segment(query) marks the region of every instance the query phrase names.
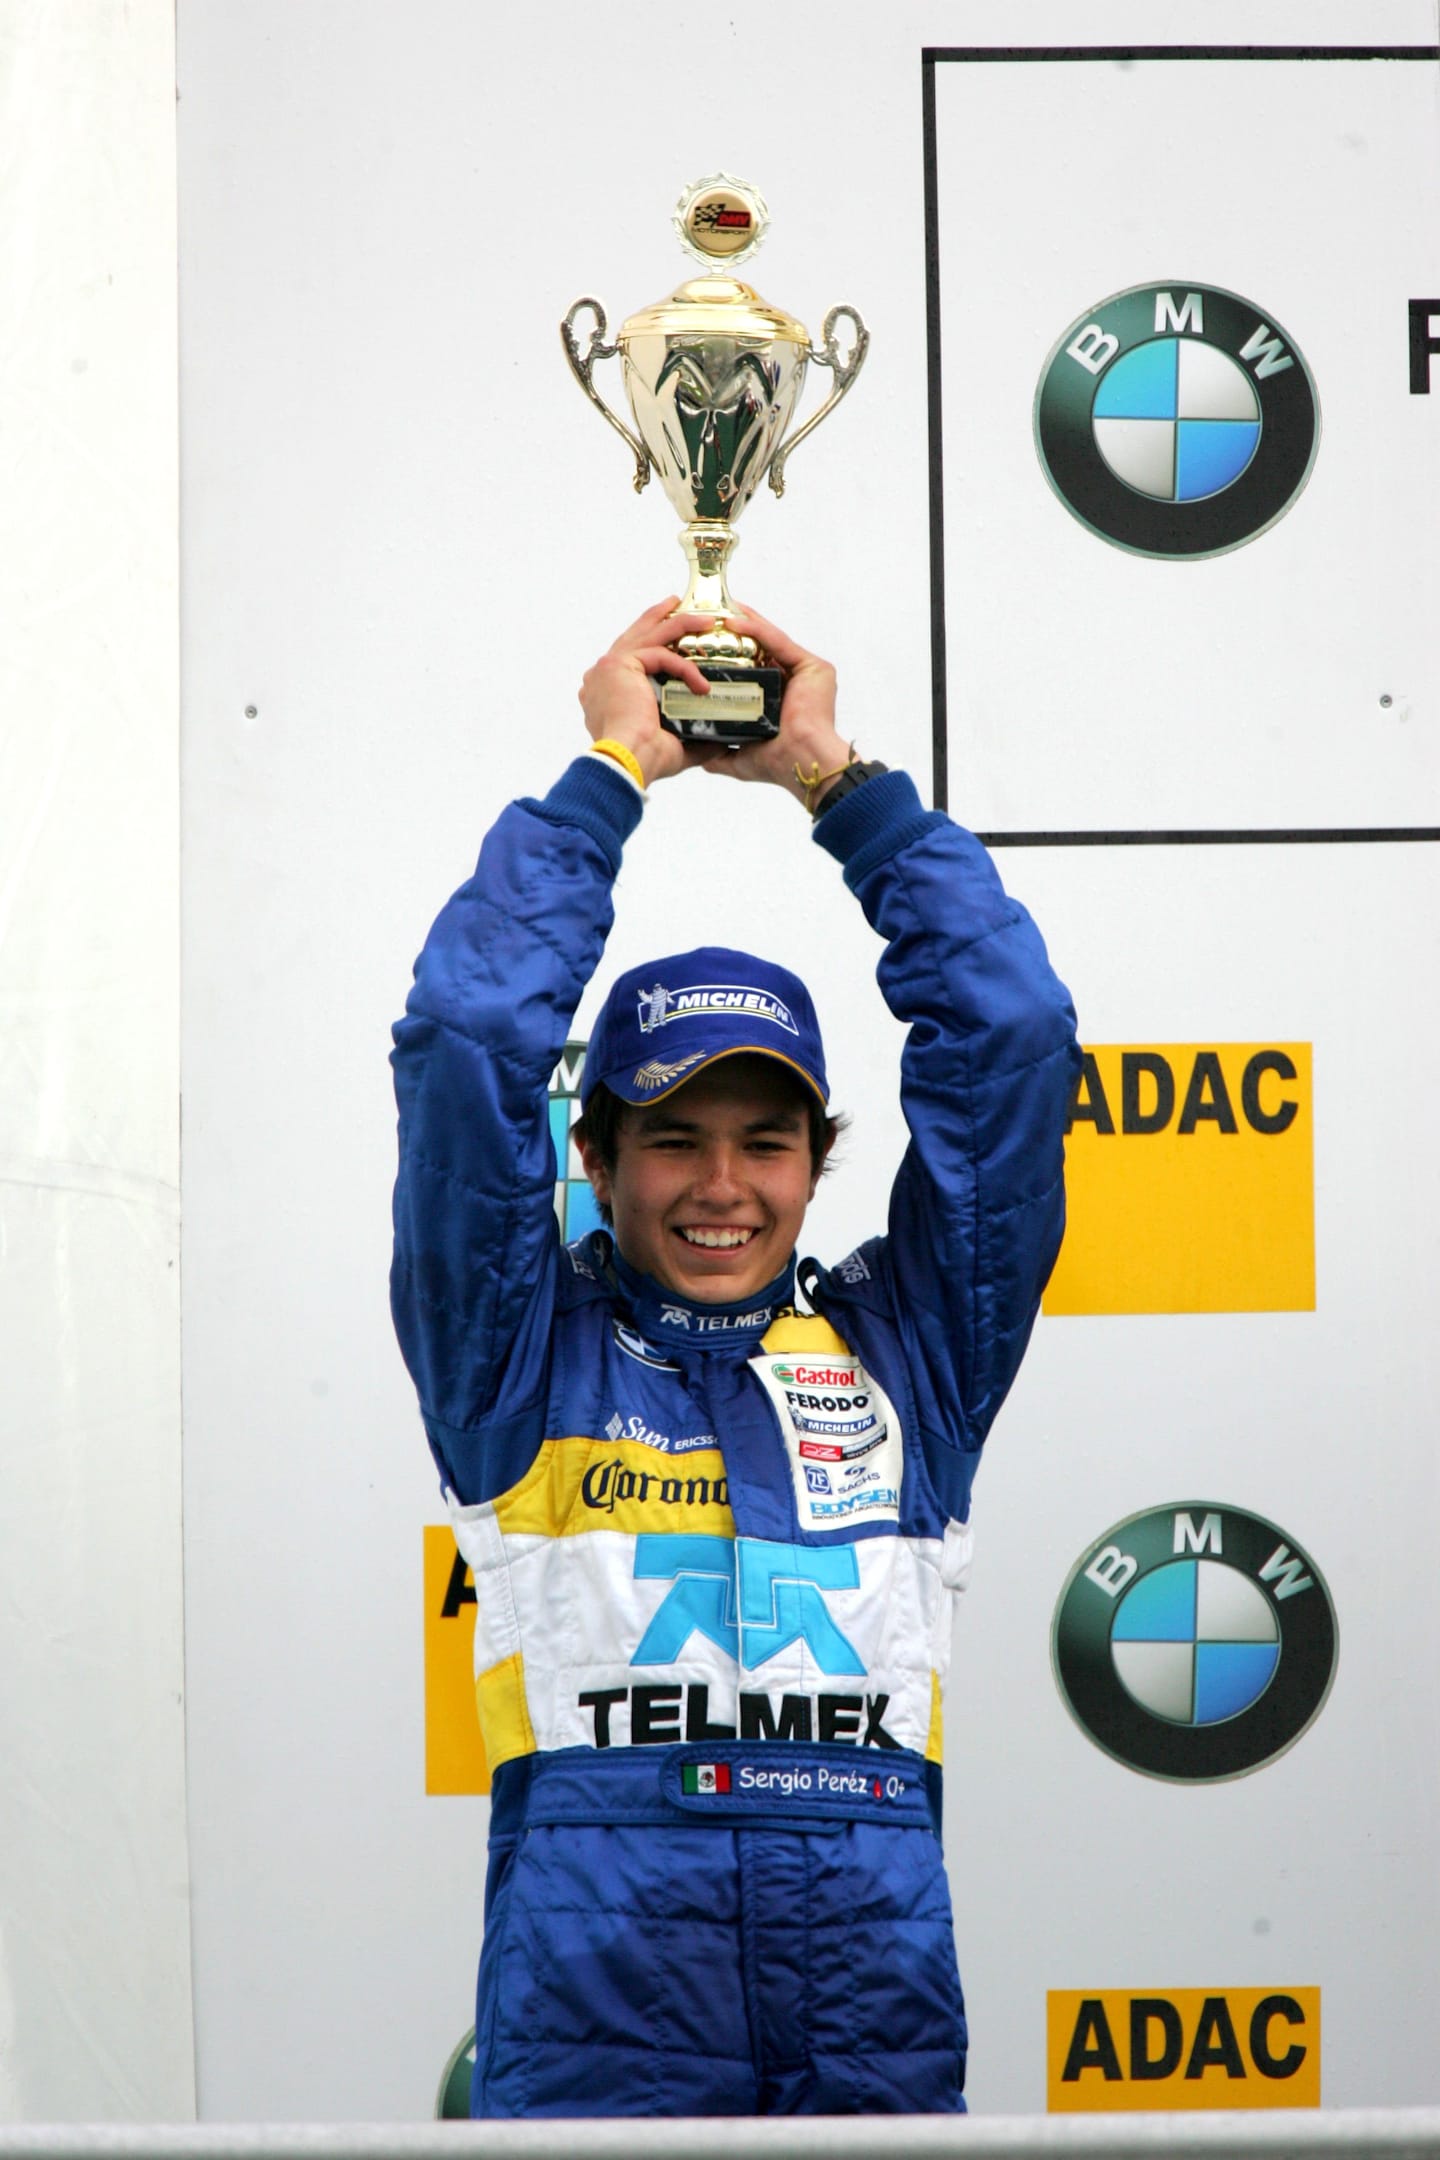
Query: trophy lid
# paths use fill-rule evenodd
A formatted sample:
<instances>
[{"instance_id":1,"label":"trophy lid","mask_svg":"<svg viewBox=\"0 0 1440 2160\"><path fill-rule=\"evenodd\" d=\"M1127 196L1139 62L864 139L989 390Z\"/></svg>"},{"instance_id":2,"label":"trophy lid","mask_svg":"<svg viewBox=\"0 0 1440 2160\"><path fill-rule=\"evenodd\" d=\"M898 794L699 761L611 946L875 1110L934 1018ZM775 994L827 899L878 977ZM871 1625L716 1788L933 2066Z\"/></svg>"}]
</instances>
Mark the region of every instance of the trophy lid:
<instances>
[{"instance_id":1,"label":"trophy lid","mask_svg":"<svg viewBox=\"0 0 1440 2160\"><path fill-rule=\"evenodd\" d=\"M809 347L809 333L799 321L760 297L752 287L734 278L711 276L689 280L665 298L625 319L616 342L623 347L630 339L646 335L690 335L753 338L769 342L779 340Z\"/></svg>"},{"instance_id":2,"label":"trophy lid","mask_svg":"<svg viewBox=\"0 0 1440 2160\"><path fill-rule=\"evenodd\" d=\"M671 216L683 248L706 267L718 262L733 270L761 246L769 224L769 210L764 198L754 185L721 170L684 187Z\"/></svg>"}]
</instances>

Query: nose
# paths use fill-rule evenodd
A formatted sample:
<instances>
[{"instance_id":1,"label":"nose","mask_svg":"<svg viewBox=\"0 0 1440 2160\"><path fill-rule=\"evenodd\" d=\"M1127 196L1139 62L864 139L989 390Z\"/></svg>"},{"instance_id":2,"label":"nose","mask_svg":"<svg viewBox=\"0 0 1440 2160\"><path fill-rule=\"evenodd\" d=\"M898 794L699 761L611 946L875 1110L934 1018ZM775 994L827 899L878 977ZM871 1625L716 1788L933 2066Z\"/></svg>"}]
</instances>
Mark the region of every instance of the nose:
<instances>
[{"instance_id":1,"label":"nose","mask_svg":"<svg viewBox=\"0 0 1440 2160\"><path fill-rule=\"evenodd\" d=\"M697 1197L712 1205L725 1204L742 1198L745 1190L738 1151L723 1143L714 1145L707 1149L698 1167L694 1188Z\"/></svg>"}]
</instances>

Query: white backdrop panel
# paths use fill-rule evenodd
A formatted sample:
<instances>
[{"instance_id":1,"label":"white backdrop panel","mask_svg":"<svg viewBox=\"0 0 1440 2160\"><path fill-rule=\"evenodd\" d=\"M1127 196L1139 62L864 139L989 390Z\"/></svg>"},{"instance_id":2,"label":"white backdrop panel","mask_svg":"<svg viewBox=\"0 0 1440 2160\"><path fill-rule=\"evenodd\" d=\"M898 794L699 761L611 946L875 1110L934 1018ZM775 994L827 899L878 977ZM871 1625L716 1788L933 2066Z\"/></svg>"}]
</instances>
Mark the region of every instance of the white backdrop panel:
<instances>
[{"instance_id":1,"label":"white backdrop panel","mask_svg":"<svg viewBox=\"0 0 1440 2160\"><path fill-rule=\"evenodd\" d=\"M1434 62L1142 60L941 62L936 69L951 757L969 813L987 830L1161 829L1434 824L1440 821L1440 720L1433 629L1440 574L1440 447L1432 401L1407 394L1407 297L1440 291L1440 70ZM1323 431L1310 482L1278 525L1235 552L1193 563L1140 557L1096 539L1052 494L1034 449L1031 406L1050 352L1067 327L1117 291L1153 282L1231 290L1298 343L1318 389ZM1393 34L1399 22L1355 11L1352 32ZM1207 44L1223 41L1197 13Z\"/></svg>"},{"instance_id":2,"label":"white backdrop panel","mask_svg":"<svg viewBox=\"0 0 1440 2160\"><path fill-rule=\"evenodd\" d=\"M444 1514L385 1300L395 1122L385 1053L423 933L505 799L545 787L584 740L575 695L582 669L643 604L678 585L678 523L656 487L635 499L626 454L582 398L563 361L557 324L575 296L598 290L616 322L688 274L667 220L682 182L727 163L756 176L776 221L753 281L816 328L832 300L851 298L871 322L873 355L848 403L797 457L785 499L751 507L734 582L815 646L845 657L845 709L866 746L924 774L928 759L920 35L867 51L858 7L843 39L749 3L709 30L744 75L762 37L766 79L784 90L666 119L634 55L687 50L668 8L632 7L624 29L575 3L527 16L455 5L311 7L188 5L180 25L185 495L186 1392L190 1737L200 2106L209 2117L406 2117L428 2112L444 2057L470 2020L483 1888L485 1803L424 1797L418 1527ZM873 985L872 939L793 803L698 780L660 793L628 858L610 961L617 967L722 934L805 970L833 1025L836 1088L867 1138L817 1208L819 1249L838 1253L877 1221L902 1134L892 1101L896 1038ZM869 135L872 187L837 228L825 147ZM857 600L904 634L856 638Z\"/></svg>"},{"instance_id":3,"label":"white backdrop panel","mask_svg":"<svg viewBox=\"0 0 1440 2160\"><path fill-rule=\"evenodd\" d=\"M992 1445L979 1492L976 1572L957 1633L952 1699L965 1718L947 1760L947 1835L976 2011L975 2101L981 2107L1042 2108L1045 2076L1035 2041L1036 1989L1320 1984L1324 2011L1324 2100L1333 2106L1433 2101L1440 2084L1423 2032L1440 2009L1432 1948L1440 1913L1431 1795L1440 1772L1440 1708L1432 1650L1440 1603L1425 1552L1440 1479L1429 1434L1439 1364L1428 1309L1440 1241L1440 1182L1425 1135L1434 1021L1428 998L1413 994L1440 966L1440 853L1427 845L1004 850L1006 882L1036 913L1093 1041L1311 1040L1314 1045L1317 1300L1315 1312L1043 1320ZM1164 1784L1123 1769L1081 1735L1048 1678L1049 1620L1069 1567L1103 1530L1140 1509L1191 1498L1242 1505L1292 1532L1322 1568L1338 1610L1340 1653L1333 1695L1290 1753L1248 1777L1212 1787Z\"/></svg>"},{"instance_id":4,"label":"white backdrop panel","mask_svg":"<svg viewBox=\"0 0 1440 2160\"><path fill-rule=\"evenodd\" d=\"M209 2117L416 2116L469 2015L483 1882L484 1803L423 1797L419 1528L439 1502L384 1300L394 1119L384 1055L422 933L506 798L544 786L581 739L573 689L600 645L680 572L669 507L630 493L626 458L565 371L556 326L573 297L598 290L616 322L686 274L666 219L681 182L724 165L756 178L776 219L752 282L812 325L842 297L870 321L873 354L850 400L796 460L785 499L748 512L734 584L842 664L844 712L866 752L929 771L921 47L950 39L1075 36L1073 6L836 6L825 17L741 0L698 32L648 0L611 19L574 0L526 16L431 0L409 7L189 0L180 20L185 497L186 1435L190 1770L200 2105ZM1125 1978L1132 1936L1094 1937L1095 1914L1014 1825L1053 1826L1060 1782L1117 1810L1094 1879L1115 1880L1134 1817L1156 1797L1083 1743L1053 1695L1043 1645L1050 1604L1079 1543L1132 1505L1171 1494L1170 1455L1154 1451L1154 1381L1063 1323L1045 1325L981 1488L981 1567L948 1728L962 1959L977 2009L976 2103L990 2109L1038 2105L1045 1986L1088 1974L1092 1948ZM874 944L792 804L698 780L660 793L626 863L610 967L722 933L799 968L826 1018L839 1101L856 1114L848 1164L816 1203L812 1245L832 1257L877 1222L903 1137L893 1098L897 1035L873 987ZM1150 904L1135 867L1038 855L1010 862L1099 1011L1083 1014L1097 1040L1162 1027L1168 978L1158 964L1134 994L1111 933ZM1103 1429L1147 1411L1135 1476L1050 1477L1076 1448L1076 1390ZM1318 1502L1295 1525L1312 1539L1346 1611L1342 1540ZM1314 1002L1256 993L1256 1034L1308 1032ZM1273 7L1273 33L1341 31L1353 7ZM1107 39L1156 35L1155 7L1086 10ZM984 594L1023 648L1036 632L1025 584ZM996 803L964 767L952 799L971 823L996 822ZM1203 10L1207 37L1250 35L1249 7ZM1047 1493L1038 1540L1002 1465ZM1212 1024L1243 1035L1247 997L1228 987ZM1338 1743L1340 1696L1294 1765ZM1303 1931L1285 1939L1284 1979L1321 1951ZM1185 1980L1191 1952L1177 1932L1157 1977ZM1427 36L1427 8L1396 8L1397 35ZM1330 2097L1375 2097L1358 2071ZM1308 923L1301 944L1321 971L1324 942ZM1241 1900L1214 1924L1232 1948Z\"/></svg>"},{"instance_id":5,"label":"white backdrop panel","mask_svg":"<svg viewBox=\"0 0 1440 2160\"><path fill-rule=\"evenodd\" d=\"M5 1473L0 1554L0 2120L155 2120L193 2113L182 1690L178 1052L177 521L172 14L165 0L62 0L6 8L0 21L0 1209L0 1423Z\"/></svg>"}]
</instances>

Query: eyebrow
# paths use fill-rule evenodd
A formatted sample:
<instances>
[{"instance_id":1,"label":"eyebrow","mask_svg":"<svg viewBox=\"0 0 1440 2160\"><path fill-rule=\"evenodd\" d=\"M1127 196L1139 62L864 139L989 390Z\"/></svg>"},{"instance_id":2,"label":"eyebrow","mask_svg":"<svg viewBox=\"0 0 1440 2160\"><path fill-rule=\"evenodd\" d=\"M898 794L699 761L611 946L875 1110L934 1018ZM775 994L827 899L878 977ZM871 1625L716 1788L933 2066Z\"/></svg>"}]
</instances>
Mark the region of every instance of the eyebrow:
<instances>
[{"instance_id":1,"label":"eyebrow","mask_svg":"<svg viewBox=\"0 0 1440 2160\"><path fill-rule=\"evenodd\" d=\"M689 1119L678 1113L667 1112L657 1106L653 1110L639 1112L635 1129L641 1134L694 1134L701 1130L701 1121ZM746 1136L759 1135L768 1132L791 1134L801 1130L805 1122L803 1112L799 1108L766 1113L747 1122L742 1129Z\"/></svg>"}]
</instances>

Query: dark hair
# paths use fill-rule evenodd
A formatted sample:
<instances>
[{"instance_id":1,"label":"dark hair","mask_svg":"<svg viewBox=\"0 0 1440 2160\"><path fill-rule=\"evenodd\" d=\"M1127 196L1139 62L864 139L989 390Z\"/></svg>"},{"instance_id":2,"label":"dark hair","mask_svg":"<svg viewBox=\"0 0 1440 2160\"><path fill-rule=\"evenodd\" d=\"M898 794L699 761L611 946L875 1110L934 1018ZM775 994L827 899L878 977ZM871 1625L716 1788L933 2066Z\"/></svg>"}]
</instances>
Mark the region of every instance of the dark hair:
<instances>
[{"instance_id":1,"label":"dark hair","mask_svg":"<svg viewBox=\"0 0 1440 2160\"><path fill-rule=\"evenodd\" d=\"M595 1086L585 1111L572 1128L571 1137L578 1147L593 1146L608 1172L613 1172L618 1155L619 1139L628 1106L602 1083ZM825 1175L831 1166L830 1150L851 1121L846 1114L831 1116L810 1087L795 1079L793 1088L805 1111L812 1166L818 1175ZM607 1224L612 1218L609 1206L602 1202L599 1210Z\"/></svg>"}]
</instances>

